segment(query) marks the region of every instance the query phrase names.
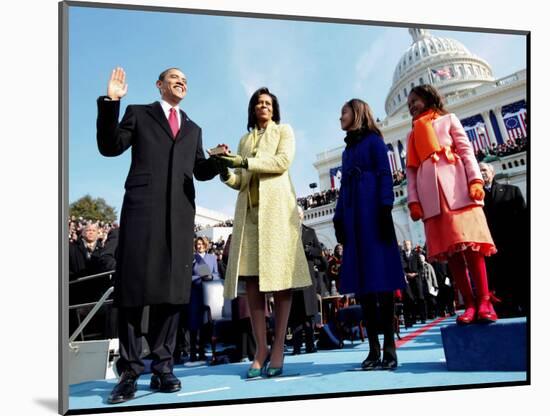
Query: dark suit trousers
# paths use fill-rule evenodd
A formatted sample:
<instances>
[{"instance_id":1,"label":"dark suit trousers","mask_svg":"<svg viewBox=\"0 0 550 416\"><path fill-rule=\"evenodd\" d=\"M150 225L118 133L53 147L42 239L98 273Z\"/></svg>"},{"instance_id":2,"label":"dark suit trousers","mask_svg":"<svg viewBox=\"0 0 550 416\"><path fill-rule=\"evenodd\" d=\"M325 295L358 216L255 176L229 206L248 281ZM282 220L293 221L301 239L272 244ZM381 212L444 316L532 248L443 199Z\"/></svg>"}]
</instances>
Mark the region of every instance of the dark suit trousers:
<instances>
[{"instance_id":1,"label":"dark suit trousers","mask_svg":"<svg viewBox=\"0 0 550 416\"><path fill-rule=\"evenodd\" d=\"M408 327L416 322L417 316L420 316L421 321L425 321L427 317L427 308L424 296L424 285L421 276L417 275L415 278L409 279L404 294L405 320Z\"/></svg>"},{"instance_id":2,"label":"dark suit trousers","mask_svg":"<svg viewBox=\"0 0 550 416\"><path fill-rule=\"evenodd\" d=\"M142 358L142 337L145 336L151 351L152 361L151 368L153 373L167 373L173 371L173 356L175 345L181 305L162 304L150 306L148 330L142 331L142 320L144 307L119 308L119 342L120 358L117 362L117 369L119 373L129 370L133 371L138 375L144 371L144 364Z\"/></svg>"},{"instance_id":3,"label":"dark suit trousers","mask_svg":"<svg viewBox=\"0 0 550 416\"><path fill-rule=\"evenodd\" d=\"M384 344L383 349L384 355L384 359L389 360L393 359L397 360L396 349L394 337L394 317L395 313L394 308L393 292L382 292L380 293L371 293L361 297L361 303L365 317L367 334L369 345L369 359L375 359L380 358L380 345L378 335L381 332L384 336Z\"/></svg>"}]
</instances>

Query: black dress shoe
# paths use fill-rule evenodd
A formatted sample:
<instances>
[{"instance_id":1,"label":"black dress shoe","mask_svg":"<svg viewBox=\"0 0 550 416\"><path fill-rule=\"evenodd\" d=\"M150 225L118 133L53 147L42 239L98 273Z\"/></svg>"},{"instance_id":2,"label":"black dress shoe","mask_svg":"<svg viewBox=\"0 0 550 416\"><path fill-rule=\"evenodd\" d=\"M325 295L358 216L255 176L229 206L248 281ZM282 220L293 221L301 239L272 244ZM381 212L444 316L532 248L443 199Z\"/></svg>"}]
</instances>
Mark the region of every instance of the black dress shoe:
<instances>
[{"instance_id":1,"label":"black dress shoe","mask_svg":"<svg viewBox=\"0 0 550 416\"><path fill-rule=\"evenodd\" d=\"M381 362L379 358L374 359L370 359L368 356L361 364L361 368L366 371L378 370L381 365Z\"/></svg>"},{"instance_id":2,"label":"black dress shoe","mask_svg":"<svg viewBox=\"0 0 550 416\"><path fill-rule=\"evenodd\" d=\"M315 346L309 347L306 346L306 348L305 352L309 354L310 353L314 353L318 351L316 347Z\"/></svg>"},{"instance_id":3,"label":"black dress shoe","mask_svg":"<svg viewBox=\"0 0 550 416\"><path fill-rule=\"evenodd\" d=\"M167 373L154 374L151 379L150 386L151 390L157 390L168 393L179 391L181 388L181 383L179 379L171 372Z\"/></svg>"},{"instance_id":4,"label":"black dress shoe","mask_svg":"<svg viewBox=\"0 0 550 416\"><path fill-rule=\"evenodd\" d=\"M380 369L385 370L394 370L397 368L398 364L397 360L395 359L384 359L381 363Z\"/></svg>"},{"instance_id":5,"label":"black dress shoe","mask_svg":"<svg viewBox=\"0 0 550 416\"><path fill-rule=\"evenodd\" d=\"M112 404L121 403L129 400L133 398L137 389L137 380L138 376L133 372L129 371L122 372L122 374L117 385L113 389L108 399L108 403Z\"/></svg>"}]
</instances>

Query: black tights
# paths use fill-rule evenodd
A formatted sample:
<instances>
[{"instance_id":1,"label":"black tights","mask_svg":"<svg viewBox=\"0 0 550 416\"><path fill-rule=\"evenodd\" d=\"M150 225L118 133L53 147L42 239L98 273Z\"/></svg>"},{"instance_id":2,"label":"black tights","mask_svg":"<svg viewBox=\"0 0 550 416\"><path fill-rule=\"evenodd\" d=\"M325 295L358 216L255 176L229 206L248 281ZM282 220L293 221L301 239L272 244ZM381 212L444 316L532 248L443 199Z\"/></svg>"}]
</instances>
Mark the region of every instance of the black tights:
<instances>
[{"instance_id":1,"label":"black tights","mask_svg":"<svg viewBox=\"0 0 550 416\"><path fill-rule=\"evenodd\" d=\"M361 296L360 300L362 306L366 324L367 335L369 344L369 353L368 358L374 360L380 358L380 345L378 337L380 331L384 336L384 341L383 352L385 360L397 360L396 349L394 337L394 301L393 292L381 292L377 293L371 293Z\"/></svg>"}]
</instances>

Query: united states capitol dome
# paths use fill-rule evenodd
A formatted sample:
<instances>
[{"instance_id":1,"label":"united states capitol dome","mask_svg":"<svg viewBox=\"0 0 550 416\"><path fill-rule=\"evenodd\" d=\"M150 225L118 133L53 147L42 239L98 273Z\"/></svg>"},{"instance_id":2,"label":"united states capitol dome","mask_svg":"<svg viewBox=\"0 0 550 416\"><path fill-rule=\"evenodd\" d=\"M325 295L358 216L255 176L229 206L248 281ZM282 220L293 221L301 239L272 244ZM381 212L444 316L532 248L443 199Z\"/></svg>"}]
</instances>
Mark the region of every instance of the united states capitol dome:
<instances>
[{"instance_id":1,"label":"united states capitol dome","mask_svg":"<svg viewBox=\"0 0 550 416\"><path fill-rule=\"evenodd\" d=\"M453 95L465 90L477 87L482 84L494 81L492 70L487 62L471 53L464 45L454 39L434 36L427 29L412 28L408 30L412 37L413 42L398 61L393 76L393 82L385 102L385 109L388 116L407 110L407 95L414 86L425 84L432 84L445 96Z\"/></svg>"}]
</instances>

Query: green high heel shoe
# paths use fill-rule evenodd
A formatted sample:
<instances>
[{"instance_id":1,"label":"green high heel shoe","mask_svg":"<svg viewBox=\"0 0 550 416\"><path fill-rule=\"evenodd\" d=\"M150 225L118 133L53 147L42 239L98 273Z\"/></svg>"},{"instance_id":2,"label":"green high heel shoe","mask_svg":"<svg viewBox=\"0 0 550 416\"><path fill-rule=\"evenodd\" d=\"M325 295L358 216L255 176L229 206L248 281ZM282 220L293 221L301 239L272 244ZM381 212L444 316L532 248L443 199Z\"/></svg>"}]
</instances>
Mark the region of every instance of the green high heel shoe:
<instances>
[{"instance_id":1,"label":"green high heel shoe","mask_svg":"<svg viewBox=\"0 0 550 416\"><path fill-rule=\"evenodd\" d=\"M259 368L249 368L247 371L247 378L255 378L260 377L265 370L269 361L270 355L269 353L268 355L264 361L263 365Z\"/></svg>"},{"instance_id":2,"label":"green high heel shoe","mask_svg":"<svg viewBox=\"0 0 550 416\"><path fill-rule=\"evenodd\" d=\"M276 377L282 375L283 371L283 367L282 366L280 367L271 367L267 368L266 375L269 378Z\"/></svg>"}]
</instances>

